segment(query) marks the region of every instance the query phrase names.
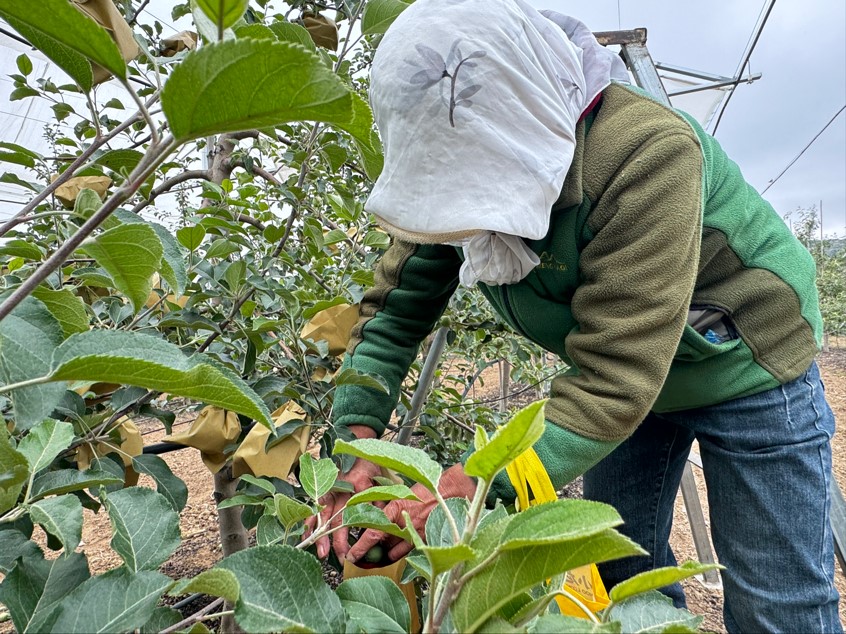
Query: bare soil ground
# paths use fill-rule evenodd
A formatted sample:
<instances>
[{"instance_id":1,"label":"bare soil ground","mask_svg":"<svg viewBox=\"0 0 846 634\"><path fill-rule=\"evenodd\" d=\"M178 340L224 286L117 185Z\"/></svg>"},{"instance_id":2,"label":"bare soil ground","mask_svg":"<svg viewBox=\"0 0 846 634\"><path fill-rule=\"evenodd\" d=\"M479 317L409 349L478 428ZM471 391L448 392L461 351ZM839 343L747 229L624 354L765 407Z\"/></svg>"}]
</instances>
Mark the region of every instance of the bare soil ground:
<instances>
[{"instance_id":1,"label":"bare soil ground","mask_svg":"<svg viewBox=\"0 0 846 634\"><path fill-rule=\"evenodd\" d=\"M213 480L196 450L187 449L162 455L172 471L186 482L189 492L188 503L181 515L182 542L175 554L163 565L162 571L175 579L193 576L215 564L221 557L217 528L217 514L213 498ZM86 511L81 550L87 554L93 574L100 573L120 565L121 559L109 546L111 532L108 517L103 513L96 514ZM822 355L819 360L829 399L838 421L846 421L846 349L837 349ZM705 617L702 628L715 632L725 632L722 617L722 598L720 590L706 587L696 580L689 580L685 585L690 610ZM682 502L679 494L671 542L679 560L695 559L696 555ZM833 441L834 473L842 489L846 490L846 434L843 422ZM158 443L164 435L157 420L138 425L145 434L145 445ZM485 387L472 395L480 399L498 393L497 368L489 368ZM701 498L707 518L707 501L701 472L694 468ZM846 577L838 567L836 584L841 594L846 596ZM195 612L203 604L198 602L182 609L187 614ZM846 602L841 601L840 612L842 622L846 625ZM194 414L179 416L177 424L189 422ZM9 622L0 625L0 633L11 631ZM153 486L143 476L139 484Z\"/></svg>"}]
</instances>

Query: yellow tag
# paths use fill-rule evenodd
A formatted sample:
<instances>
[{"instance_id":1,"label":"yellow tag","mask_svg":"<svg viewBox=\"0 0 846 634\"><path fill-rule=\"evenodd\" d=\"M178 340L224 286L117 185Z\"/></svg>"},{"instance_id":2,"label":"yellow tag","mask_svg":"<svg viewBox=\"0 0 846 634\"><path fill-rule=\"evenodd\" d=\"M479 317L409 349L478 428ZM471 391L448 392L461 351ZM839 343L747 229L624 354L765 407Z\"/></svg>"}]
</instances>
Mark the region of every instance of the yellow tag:
<instances>
[{"instance_id":1,"label":"yellow tag","mask_svg":"<svg viewBox=\"0 0 846 634\"><path fill-rule=\"evenodd\" d=\"M517 494L516 504L519 511L533 506L557 500L556 492L547 472L534 449L530 447L512 463L506 467L507 474ZM607 607L610 601L601 578L595 564L589 564L569 571L563 586L591 611L596 613ZM576 603L564 596L557 596L556 601L562 614L587 619L587 615Z\"/></svg>"}]
</instances>

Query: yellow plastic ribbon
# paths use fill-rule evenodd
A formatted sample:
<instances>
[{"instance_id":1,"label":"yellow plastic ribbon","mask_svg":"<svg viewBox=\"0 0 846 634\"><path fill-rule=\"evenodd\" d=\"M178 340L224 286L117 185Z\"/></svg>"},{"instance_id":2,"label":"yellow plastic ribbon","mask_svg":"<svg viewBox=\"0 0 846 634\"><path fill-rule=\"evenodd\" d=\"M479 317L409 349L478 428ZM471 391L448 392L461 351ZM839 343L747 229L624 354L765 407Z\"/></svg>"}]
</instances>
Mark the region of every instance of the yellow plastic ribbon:
<instances>
[{"instance_id":1,"label":"yellow plastic ribbon","mask_svg":"<svg viewBox=\"0 0 846 634\"><path fill-rule=\"evenodd\" d=\"M557 500L556 491L545 468L533 448L529 448L512 463L506 467L507 474L517 494L516 504L519 511L533 506ZM611 603L595 563L569 570L564 585L568 593L575 595L591 612L596 613L607 607ZM565 596L557 596L556 601L562 614L580 618L588 618L582 609L573 601Z\"/></svg>"}]
</instances>

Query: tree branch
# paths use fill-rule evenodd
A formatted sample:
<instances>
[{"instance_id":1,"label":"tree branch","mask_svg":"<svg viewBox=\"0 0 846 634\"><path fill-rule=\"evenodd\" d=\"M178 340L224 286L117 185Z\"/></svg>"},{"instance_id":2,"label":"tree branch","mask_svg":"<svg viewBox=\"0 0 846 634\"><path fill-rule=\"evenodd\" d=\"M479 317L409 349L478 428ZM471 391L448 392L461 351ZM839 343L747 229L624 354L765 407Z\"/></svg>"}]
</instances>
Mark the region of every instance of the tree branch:
<instances>
[{"instance_id":1,"label":"tree branch","mask_svg":"<svg viewBox=\"0 0 846 634\"><path fill-rule=\"evenodd\" d=\"M165 181L159 186L153 189L147 199L140 202L133 207L132 212L137 214L142 210L153 203L158 196L168 191L175 186L190 180L203 180L210 181L211 177L208 170L189 170L176 175Z\"/></svg>"}]
</instances>

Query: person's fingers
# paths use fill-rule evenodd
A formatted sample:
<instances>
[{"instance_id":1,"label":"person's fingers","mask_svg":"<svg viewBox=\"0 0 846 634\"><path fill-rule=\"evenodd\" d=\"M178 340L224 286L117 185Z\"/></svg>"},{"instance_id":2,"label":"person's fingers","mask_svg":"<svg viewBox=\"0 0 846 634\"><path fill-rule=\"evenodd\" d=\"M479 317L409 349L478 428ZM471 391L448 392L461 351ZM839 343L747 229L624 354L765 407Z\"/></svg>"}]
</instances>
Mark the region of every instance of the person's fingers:
<instances>
[{"instance_id":1,"label":"person's fingers","mask_svg":"<svg viewBox=\"0 0 846 634\"><path fill-rule=\"evenodd\" d=\"M318 526L325 526L335 512L336 508L341 508L345 503L347 499L339 500L335 493L329 493L320 501L325 505L319 514L320 521ZM318 558L324 559L329 553L330 541L328 536L322 536L316 541L316 546ZM315 530L317 525L317 516L313 516L306 521L306 526L308 534Z\"/></svg>"},{"instance_id":2,"label":"person's fingers","mask_svg":"<svg viewBox=\"0 0 846 634\"><path fill-rule=\"evenodd\" d=\"M373 529L369 529L364 532L356 543L348 550L346 557L352 561L357 561L366 554L368 550L383 540L386 533Z\"/></svg>"},{"instance_id":3,"label":"person's fingers","mask_svg":"<svg viewBox=\"0 0 846 634\"><path fill-rule=\"evenodd\" d=\"M396 561L402 557L406 555L413 549L413 545L410 543L405 541L401 541L391 548L388 552L388 559L392 561Z\"/></svg>"},{"instance_id":4,"label":"person's fingers","mask_svg":"<svg viewBox=\"0 0 846 634\"><path fill-rule=\"evenodd\" d=\"M342 562L350 549L348 538L348 534L349 532L347 527L342 527L332 534L332 546L337 558Z\"/></svg>"}]
</instances>

